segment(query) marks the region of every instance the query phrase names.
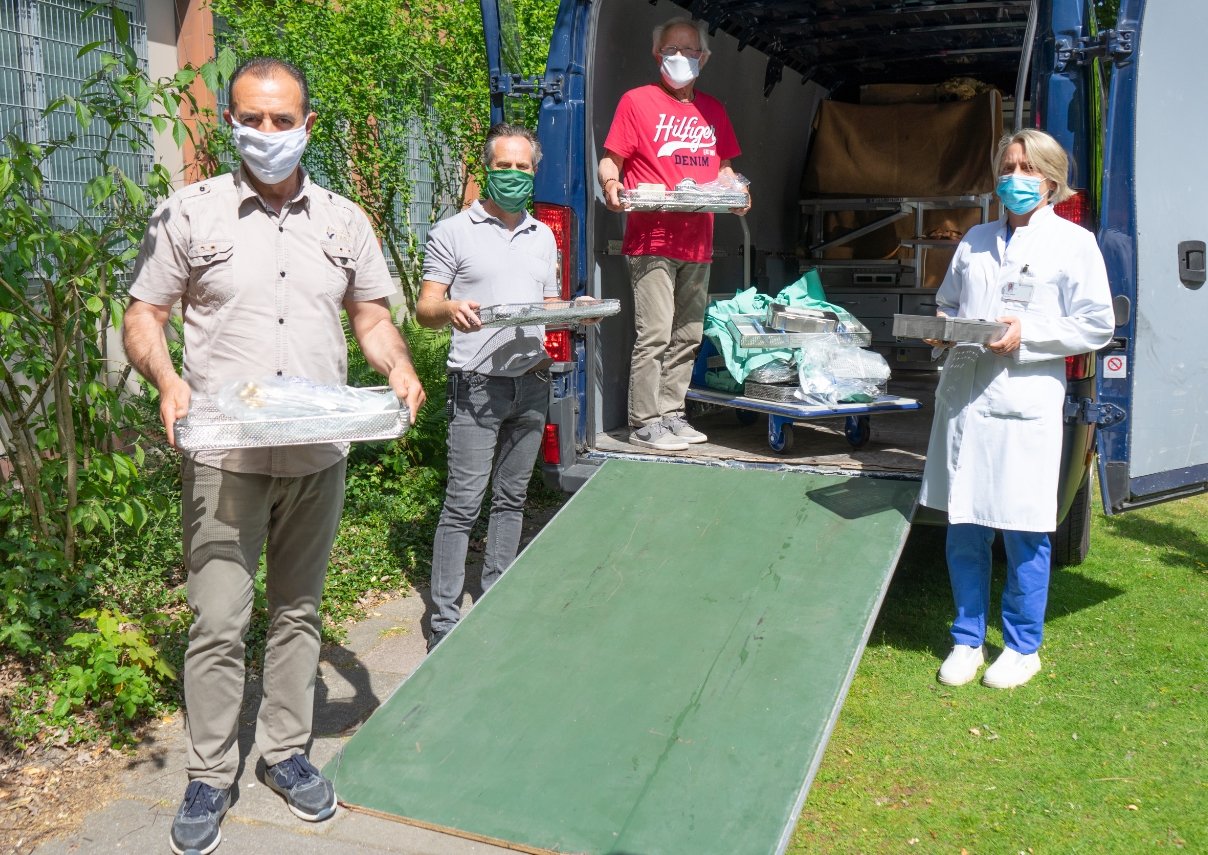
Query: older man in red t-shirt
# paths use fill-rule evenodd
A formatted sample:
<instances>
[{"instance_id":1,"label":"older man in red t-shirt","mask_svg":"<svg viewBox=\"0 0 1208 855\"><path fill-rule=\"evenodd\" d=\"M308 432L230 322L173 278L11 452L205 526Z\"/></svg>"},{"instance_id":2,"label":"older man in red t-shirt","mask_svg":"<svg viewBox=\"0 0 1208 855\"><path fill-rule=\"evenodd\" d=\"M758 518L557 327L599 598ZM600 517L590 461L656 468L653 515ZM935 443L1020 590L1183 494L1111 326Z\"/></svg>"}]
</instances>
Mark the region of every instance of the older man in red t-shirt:
<instances>
[{"instance_id":1,"label":"older man in red t-shirt","mask_svg":"<svg viewBox=\"0 0 1208 855\"><path fill-rule=\"evenodd\" d=\"M709 213L629 212L622 249L628 260L635 299L636 340L631 363L628 413L631 443L660 450L683 450L708 438L688 424L684 415L684 401L702 334L712 250L713 215ZM704 185L731 171L731 159L741 153L725 108L717 99L695 90L696 77L709 58L705 23L678 16L653 30L653 56L660 69L659 82L630 90L622 96L604 146L597 173L609 210L622 211L619 190L651 182L673 188L685 177ZM747 207L734 211L745 215Z\"/></svg>"}]
</instances>

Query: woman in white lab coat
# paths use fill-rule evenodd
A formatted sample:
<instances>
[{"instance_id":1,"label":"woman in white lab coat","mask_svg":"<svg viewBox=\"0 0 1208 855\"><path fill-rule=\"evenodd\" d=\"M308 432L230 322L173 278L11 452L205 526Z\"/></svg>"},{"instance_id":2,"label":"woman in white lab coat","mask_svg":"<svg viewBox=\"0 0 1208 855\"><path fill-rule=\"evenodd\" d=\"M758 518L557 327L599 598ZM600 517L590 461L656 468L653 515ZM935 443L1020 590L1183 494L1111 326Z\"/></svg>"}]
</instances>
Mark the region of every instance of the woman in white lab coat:
<instances>
[{"instance_id":1,"label":"woman in white lab coat","mask_svg":"<svg viewBox=\"0 0 1208 855\"><path fill-rule=\"evenodd\" d=\"M991 547L996 529L1002 531L1008 560L1008 576L1002 599L1004 650L982 677L986 685L1005 689L1025 683L1041 669L1039 657L1050 570L1050 546L1047 533L1056 528L1058 475L1063 435L1064 357L1097 350L1108 343L1115 327L1104 263L1093 233L1056 215L1051 206L1069 197L1067 154L1050 135L1029 128L1003 138L995 154L996 191L1006 211L1003 219L971 228L958 247L937 296L938 314L951 317L994 319L1009 326L1001 338L987 346L931 342L951 347L939 384L919 504L948 512L947 554L956 612L951 632L955 645L937 675L942 684L961 685L974 679L985 660L984 642L990 590Z\"/></svg>"}]
</instances>

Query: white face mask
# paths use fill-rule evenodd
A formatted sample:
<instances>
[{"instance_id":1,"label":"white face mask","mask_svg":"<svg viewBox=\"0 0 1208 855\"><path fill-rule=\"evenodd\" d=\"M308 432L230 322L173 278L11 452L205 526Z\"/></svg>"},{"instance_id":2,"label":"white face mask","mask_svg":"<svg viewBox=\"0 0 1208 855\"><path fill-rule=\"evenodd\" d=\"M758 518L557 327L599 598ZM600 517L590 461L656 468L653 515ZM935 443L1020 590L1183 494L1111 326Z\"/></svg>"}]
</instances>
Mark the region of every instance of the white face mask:
<instances>
[{"instance_id":1,"label":"white face mask","mask_svg":"<svg viewBox=\"0 0 1208 855\"><path fill-rule=\"evenodd\" d=\"M290 177L300 161L308 141L308 134L304 124L291 130L272 133L265 133L233 121L233 136L238 151L245 165L256 178L267 184L277 184Z\"/></svg>"},{"instance_id":2,"label":"white face mask","mask_svg":"<svg viewBox=\"0 0 1208 855\"><path fill-rule=\"evenodd\" d=\"M698 78L700 71L700 58L687 58L680 53L669 57L663 57L661 65L661 73L664 80L671 88L676 89L682 88Z\"/></svg>"}]
</instances>

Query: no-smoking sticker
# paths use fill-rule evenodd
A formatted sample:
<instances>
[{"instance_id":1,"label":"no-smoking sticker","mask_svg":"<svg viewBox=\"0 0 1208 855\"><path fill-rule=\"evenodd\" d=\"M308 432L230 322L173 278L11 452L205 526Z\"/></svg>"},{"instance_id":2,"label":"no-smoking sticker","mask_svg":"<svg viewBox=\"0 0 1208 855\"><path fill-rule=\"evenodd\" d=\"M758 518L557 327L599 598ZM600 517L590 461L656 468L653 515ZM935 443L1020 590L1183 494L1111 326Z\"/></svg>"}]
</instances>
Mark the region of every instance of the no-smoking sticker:
<instances>
[{"instance_id":1,"label":"no-smoking sticker","mask_svg":"<svg viewBox=\"0 0 1208 855\"><path fill-rule=\"evenodd\" d=\"M1104 378L1123 378L1127 377L1127 357L1120 355L1110 355L1104 359Z\"/></svg>"}]
</instances>

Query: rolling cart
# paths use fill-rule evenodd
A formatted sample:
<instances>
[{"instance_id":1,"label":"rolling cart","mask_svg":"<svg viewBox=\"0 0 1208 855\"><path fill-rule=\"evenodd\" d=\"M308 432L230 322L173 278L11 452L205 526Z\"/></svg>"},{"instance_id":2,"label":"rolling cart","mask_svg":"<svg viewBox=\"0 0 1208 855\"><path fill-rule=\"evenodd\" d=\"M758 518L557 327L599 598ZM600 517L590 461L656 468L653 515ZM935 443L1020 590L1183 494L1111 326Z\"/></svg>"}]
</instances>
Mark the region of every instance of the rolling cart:
<instances>
[{"instance_id":1,"label":"rolling cart","mask_svg":"<svg viewBox=\"0 0 1208 855\"><path fill-rule=\"evenodd\" d=\"M704 338L696 359L691 383L685 399L699 404L733 408L741 424L753 424L761 413L767 415L767 441L772 451L783 454L793 450L793 422L840 416L845 417L844 434L853 449L863 448L871 437L870 417L874 414L902 412L920 409L920 403L914 399L885 394L868 403L809 404L801 401L757 397L714 389L705 385L705 374L712 360L721 360L711 340Z\"/></svg>"},{"instance_id":2,"label":"rolling cart","mask_svg":"<svg viewBox=\"0 0 1208 855\"><path fill-rule=\"evenodd\" d=\"M845 417L844 435L854 449L862 448L871 436L870 416L874 414L900 412L920 409L918 400L885 394L868 403L842 403L830 405L785 402L751 397L736 393L725 392L693 384L686 394L687 400L705 404L734 408L739 422L752 425L761 413L768 416L767 431L768 446L776 453L788 453L793 448L793 422L839 416Z\"/></svg>"}]
</instances>

